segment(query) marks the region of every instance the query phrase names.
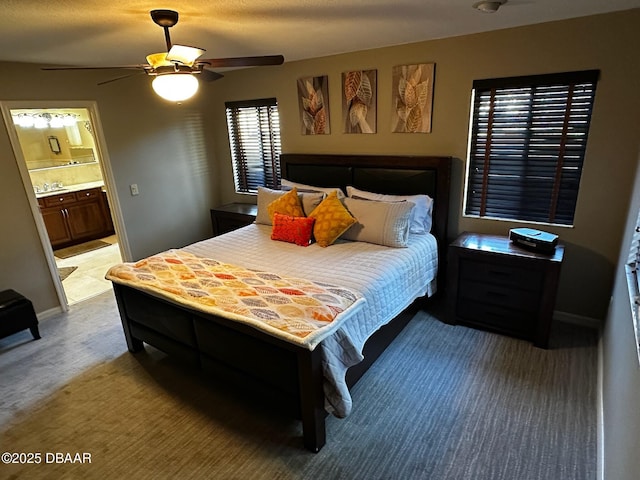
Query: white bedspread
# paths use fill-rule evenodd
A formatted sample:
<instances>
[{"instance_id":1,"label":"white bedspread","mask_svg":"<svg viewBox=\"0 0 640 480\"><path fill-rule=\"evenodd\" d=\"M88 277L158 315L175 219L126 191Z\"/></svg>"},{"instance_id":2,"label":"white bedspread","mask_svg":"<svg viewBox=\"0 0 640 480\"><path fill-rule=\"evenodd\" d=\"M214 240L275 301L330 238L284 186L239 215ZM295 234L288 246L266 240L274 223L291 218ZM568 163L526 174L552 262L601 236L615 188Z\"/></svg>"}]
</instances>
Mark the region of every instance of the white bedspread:
<instances>
[{"instance_id":1,"label":"white bedspread","mask_svg":"<svg viewBox=\"0 0 640 480\"><path fill-rule=\"evenodd\" d=\"M361 293L366 299L365 304L332 335L321 343L325 383L326 409L337 417L347 416L351 412L352 402L345 380L346 370L363 359L362 352L363 345L372 333L395 317L418 297L435 293L435 280L437 269L437 247L435 238L431 235L410 235L409 248L391 248L363 242L337 241L334 245L324 248L314 244L306 247L270 240L271 226L253 224L232 232L184 247L185 251L231 264L339 285Z\"/></svg>"}]
</instances>

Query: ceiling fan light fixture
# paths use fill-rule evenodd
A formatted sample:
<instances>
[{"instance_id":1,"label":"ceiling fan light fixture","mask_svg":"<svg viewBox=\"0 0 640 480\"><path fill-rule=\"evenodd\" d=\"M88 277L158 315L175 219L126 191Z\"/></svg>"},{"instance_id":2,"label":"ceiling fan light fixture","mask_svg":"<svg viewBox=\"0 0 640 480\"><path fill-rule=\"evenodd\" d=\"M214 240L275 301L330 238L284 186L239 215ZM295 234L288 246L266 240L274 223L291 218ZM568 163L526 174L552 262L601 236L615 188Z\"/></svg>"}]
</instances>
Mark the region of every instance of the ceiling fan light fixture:
<instances>
[{"instance_id":1,"label":"ceiling fan light fixture","mask_svg":"<svg viewBox=\"0 0 640 480\"><path fill-rule=\"evenodd\" d=\"M167 52L157 53L151 54L146 57L147 62L152 66L150 67L156 68L164 66L172 66L171 62L167 60Z\"/></svg>"},{"instance_id":2,"label":"ceiling fan light fixture","mask_svg":"<svg viewBox=\"0 0 640 480\"><path fill-rule=\"evenodd\" d=\"M189 66L193 65L196 60L206 51L199 48L180 45L176 45L174 44L166 56L166 60L172 62L176 61Z\"/></svg>"},{"instance_id":3,"label":"ceiling fan light fixture","mask_svg":"<svg viewBox=\"0 0 640 480\"><path fill-rule=\"evenodd\" d=\"M146 58L148 64L140 65L98 66L42 67L42 70L61 70L127 69L135 69L153 77L152 86L155 92L164 99L174 102L179 102L189 99L198 91L199 85L198 76L206 83L222 78L222 74L212 71L211 68L224 68L281 65L285 58L281 55L270 55L200 59L205 50L200 48L182 45L173 45L170 38L169 29L177 23L179 17L178 12L171 10L151 10L150 14L153 21L164 30L167 51L149 54ZM97 83L101 85L133 76L130 74ZM15 121L27 121L20 118Z\"/></svg>"},{"instance_id":4,"label":"ceiling fan light fixture","mask_svg":"<svg viewBox=\"0 0 640 480\"><path fill-rule=\"evenodd\" d=\"M495 13L503 5L508 2L505 0L496 0L492 1L484 0L473 4L473 8L485 13Z\"/></svg>"},{"instance_id":5,"label":"ceiling fan light fixture","mask_svg":"<svg viewBox=\"0 0 640 480\"><path fill-rule=\"evenodd\" d=\"M152 87L156 93L163 99L173 102L180 102L189 99L195 95L199 87L199 83L196 77L189 73L167 73L155 77L152 83Z\"/></svg>"}]
</instances>

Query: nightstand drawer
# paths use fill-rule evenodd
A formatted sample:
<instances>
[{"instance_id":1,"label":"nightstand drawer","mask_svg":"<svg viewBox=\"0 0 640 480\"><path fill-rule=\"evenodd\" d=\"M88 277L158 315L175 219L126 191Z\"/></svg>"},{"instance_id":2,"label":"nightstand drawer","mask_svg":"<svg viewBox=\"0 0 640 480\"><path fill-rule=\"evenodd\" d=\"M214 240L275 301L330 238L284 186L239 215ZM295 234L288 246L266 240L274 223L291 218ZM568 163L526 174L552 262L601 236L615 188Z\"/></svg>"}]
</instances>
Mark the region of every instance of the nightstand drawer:
<instances>
[{"instance_id":1,"label":"nightstand drawer","mask_svg":"<svg viewBox=\"0 0 640 480\"><path fill-rule=\"evenodd\" d=\"M225 214L220 214L216 216L215 231L217 235L224 234L243 227L248 225L254 222L254 218L244 217L239 217L231 215Z\"/></svg>"},{"instance_id":2,"label":"nightstand drawer","mask_svg":"<svg viewBox=\"0 0 640 480\"><path fill-rule=\"evenodd\" d=\"M543 280L543 272L541 271L528 268L522 268L515 266L484 262L470 259L461 259L460 264L460 278L481 282L504 285L517 285L517 288L535 291L540 291Z\"/></svg>"},{"instance_id":3,"label":"nightstand drawer","mask_svg":"<svg viewBox=\"0 0 640 480\"><path fill-rule=\"evenodd\" d=\"M212 227L214 236L223 234L251 224L255 221L257 213L257 206L252 204L232 203L211 209L211 215Z\"/></svg>"},{"instance_id":4,"label":"nightstand drawer","mask_svg":"<svg viewBox=\"0 0 640 480\"><path fill-rule=\"evenodd\" d=\"M482 302L487 304L500 305L510 308L526 311L531 311L535 312L538 308L540 296L539 292L526 290L520 290L511 286L472 281L463 279L460 284L459 289L461 298L465 300L472 300Z\"/></svg>"},{"instance_id":5,"label":"nightstand drawer","mask_svg":"<svg viewBox=\"0 0 640 480\"><path fill-rule=\"evenodd\" d=\"M458 316L467 323L474 324L483 327L511 334L511 335L527 337L533 333L536 324L537 318L536 312L525 312L508 308L498 305L489 305L481 302L469 301L462 301L458 306Z\"/></svg>"}]
</instances>

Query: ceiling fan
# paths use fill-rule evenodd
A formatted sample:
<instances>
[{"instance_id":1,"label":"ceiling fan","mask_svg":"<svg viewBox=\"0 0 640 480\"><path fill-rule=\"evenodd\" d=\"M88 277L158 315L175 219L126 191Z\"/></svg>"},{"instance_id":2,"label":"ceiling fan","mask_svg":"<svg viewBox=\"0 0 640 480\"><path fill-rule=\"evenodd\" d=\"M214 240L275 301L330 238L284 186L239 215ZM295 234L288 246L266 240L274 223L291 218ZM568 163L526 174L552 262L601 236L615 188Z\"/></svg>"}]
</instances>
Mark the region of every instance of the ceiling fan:
<instances>
[{"instance_id":1,"label":"ceiling fan","mask_svg":"<svg viewBox=\"0 0 640 480\"><path fill-rule=\"evenodd\" d=\"M173 27L178 21L178 12L164 9L157 9L150 12L152 20L164 30L167 52L149 54L146 58L148 64L108 66L47 67L42 70L118 69L137 69L148 75L155 77L152 85L157 94L168 100L178 102L188 99L196 93L199 85L196 75L208 82L223 78L221 74L210 69L213 68L281 65L285 58L281 55L275 55L210 59L200 59L205 50L200 48L175 44L171 43L169 28ZM99 85L126 78L135 74L131 74L98 83Z\"/></svg>"}]
</instances>

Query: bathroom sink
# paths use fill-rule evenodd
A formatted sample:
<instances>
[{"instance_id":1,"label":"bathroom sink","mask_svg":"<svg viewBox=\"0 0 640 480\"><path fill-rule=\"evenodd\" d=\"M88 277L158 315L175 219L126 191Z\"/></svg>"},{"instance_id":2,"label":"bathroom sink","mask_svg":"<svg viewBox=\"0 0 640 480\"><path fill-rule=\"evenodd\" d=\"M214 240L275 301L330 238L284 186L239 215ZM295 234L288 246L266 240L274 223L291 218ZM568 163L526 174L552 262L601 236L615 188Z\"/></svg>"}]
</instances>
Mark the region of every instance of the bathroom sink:
<instances>
[{"instance_id":1,"label":"bathroom sink","mask_svg":"<svg viewBox=\"0 0 640 480\"><path fill-rule=\"evenodd\" d=\"M62 193L70 191L70 189L68 188L63 187L61 188L50 189L46 191L41 191L36 193L36 197L38 197L38 198L47 196L55 194Z\"/></svg>"}]
</instances>

